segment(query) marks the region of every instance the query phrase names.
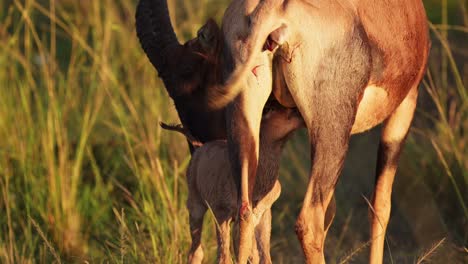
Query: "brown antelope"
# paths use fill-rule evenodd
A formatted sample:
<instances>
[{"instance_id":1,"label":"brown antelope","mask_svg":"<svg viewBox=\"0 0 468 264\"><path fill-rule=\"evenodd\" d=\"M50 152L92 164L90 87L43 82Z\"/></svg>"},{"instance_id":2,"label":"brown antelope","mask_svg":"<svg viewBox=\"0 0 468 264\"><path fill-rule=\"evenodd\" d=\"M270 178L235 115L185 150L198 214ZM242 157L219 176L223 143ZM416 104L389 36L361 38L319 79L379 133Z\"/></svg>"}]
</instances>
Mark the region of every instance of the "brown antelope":
<instances>
[{"instance_id":1,"label":"brown antelope","mask_svg":"<svg viewBox=\"0 0 468 264\"><path fill-rule=\"evenodd\" d=\"M421 0L400 0L378 1L354 0L239 0L231 3L223 18L223 31L225 39L225 49L229 49L232 64L223 66L234 73L249 72L243 69L255 69L262 66L255 63L261 55L270 34L278 29L287 27L288 35L281 50L289 59L279 60L274 64L282 73L283 85L276 85L273 89L283 89L278 94L288 94L303 116L309 133L312 166L309 183L301 211L296 223L296 231L308 263L324 263L323 247L325 238L324 225L324 216L342 168L350 136L367 130L383 122L383 128L379 150L374 194L372 200L373 212L371 222L372 243L370 258L370 263L382 263L385 232L390 214L391 192L399 155L410 126L416 104L418 85L424 74L430 47L425 13ZM229 108L228 139L235 172L241 184L240 233L246 239L240 239L239 263L246 263L250 245L248 237L252 235L251 218L252 191L256 180L259 139L258 123L265 99L258 96L252 96L251 86L240 87L225 87L233 93L225 92L226 97L234 97L241 91ZM266 98L270 92L264 92Z\"/></svg>"},{"instance_id":2,"label":"brown antelope","mask_svg":"<svg viewBox=\"0 0 468 264\"><path fill-rule=\"evenodd\" d=\"M197 138L211 133L212 137L225 136L222 131L225 109L213 110L213 106L221 107L235 97L235 101L228 106L228 143L235 173L241 186L241 235L238 259L241 264L246 262L250 246L252 231L252 198L258 161L261 112L271 90L279 102L290 107L297 106L303 117L309 132L312 166L309 185L296 227L308 263L323 263L324 214L333 193L347 148L350 135L364 131L384 121L378 161L376 184L373 201L371 262L382 263L384 236L389 217L391 188L400 151L411 122L417 97L417 87L424 73L429 46L425 13L420 0L361 1L353 0L320 1L315 0L240 0L232 2L223 19L223 40L217 42L213 60L178 42L171 26L165 0L141 0L137 10L137 32L144 49L153 64L157 69L175 103L182 122ZM262 48L274 39L274 32L285 28L288 32L286 42L277 52L272 65ZM251 71L255 72L255 77L268 83L260 85L251 79ZM196 124L202 117L217 129L206 129L208 123ZM272 70L274 74L272 84L265 75ZM209 108L199 102L209 103ZM185 89L188 84L192 89Z\"/></svg>"},{"instance_id":3,"label":"brown antelope","mask_svg":"<svg viewBox=\"0 0 468 264\"><path fill-rule=\"evenodd\" d=\"M227 144L226 140L215 140L202 145L195 150L187 170L188 196L187 203L192 241L189 257L189 263L202 263L203 255L203 250L200 243L204 216L208 208L212 210L219 226L217 231L218 241L218 263L231 263L230 248L230 222L237 217L238 203L238 189L231 171ZM279 160L283 146L290 134L298 128L303 126L303 121L297 110L272 105L265 109L262 119L262 132L260 138L261 144L257 183L254 189L253 200L253 214L255 225L255 246L250 255L252 263L271 263L270 251L271 207L280 195L281 187L278 180ZM184 133L189 141L194 141L190 133L179 126L170 126L162 123L162 128ZM192 146L197 146L200 142L193 142Z\"/></svg>"}]
</instances>

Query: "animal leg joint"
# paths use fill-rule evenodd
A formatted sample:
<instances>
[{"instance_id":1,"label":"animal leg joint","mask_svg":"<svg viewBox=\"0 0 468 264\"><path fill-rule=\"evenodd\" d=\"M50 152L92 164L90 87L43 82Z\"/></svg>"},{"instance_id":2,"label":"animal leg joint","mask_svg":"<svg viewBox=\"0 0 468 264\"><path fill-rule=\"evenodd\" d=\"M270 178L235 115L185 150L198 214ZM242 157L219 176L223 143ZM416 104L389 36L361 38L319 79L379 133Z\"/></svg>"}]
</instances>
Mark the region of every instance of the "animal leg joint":
<instances>
[{"instance_id":1,"label":"animal leg joint","mask_svg":"<svg viewBox=\"0 0 468 264\"><path fill-rule=\"evenodd\" d=\"M250 207L248 202L243 202L239 212L240 220L243 221L247 221L251 216L252 215L252 211Z\"/></svg>"},{"instance_id":2,"label":"animal leg joint","mask_svg":"<svg viewBox=\"0 0 468 264\"><path fill-rule=\"evenodd\" d=\"M305 220L301 218L299 218L296 223L295 227L295 231L298 238L303 246L307 246L308 250L312 250L313 252L318 253L322 252L323 248L323 242L322 244L324 233L314 229L313 227L309 226Z\"/></svg>"}]
</instances>

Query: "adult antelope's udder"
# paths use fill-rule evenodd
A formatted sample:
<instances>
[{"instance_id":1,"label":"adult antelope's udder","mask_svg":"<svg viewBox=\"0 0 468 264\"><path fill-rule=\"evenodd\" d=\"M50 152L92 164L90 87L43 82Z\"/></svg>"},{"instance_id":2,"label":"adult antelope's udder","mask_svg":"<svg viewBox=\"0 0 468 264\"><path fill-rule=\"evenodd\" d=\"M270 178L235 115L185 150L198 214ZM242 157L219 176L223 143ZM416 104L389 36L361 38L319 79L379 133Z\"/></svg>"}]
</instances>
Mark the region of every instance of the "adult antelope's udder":
<instances>
[{"instance_id":1,"label":"adult antelope's udder","mask_svg":"<svg viewBox=\"0 0 468 264\"><path fill-rule=\"evenodd\" d=\"M388 93L384 88L373 85L370 85L365 89L363 97L359 105L356 117L351 133L354 134L363 132L372 128L384 121L392 111L394 109L389 109L390 107L388 101Z\"/></svg>"}]
</instances>

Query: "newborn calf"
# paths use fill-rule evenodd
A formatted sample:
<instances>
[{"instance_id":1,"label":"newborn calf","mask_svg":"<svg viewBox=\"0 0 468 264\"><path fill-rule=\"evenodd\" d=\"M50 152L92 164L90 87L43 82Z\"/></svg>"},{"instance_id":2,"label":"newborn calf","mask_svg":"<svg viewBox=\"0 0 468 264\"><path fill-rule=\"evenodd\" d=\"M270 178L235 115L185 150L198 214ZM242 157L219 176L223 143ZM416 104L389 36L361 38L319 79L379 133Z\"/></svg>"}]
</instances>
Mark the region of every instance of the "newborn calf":
<instances>
[{"instance_id":1,"label":"newborn calf","mask_svg":"<svg viewBox=\"0 0 468 264\"><path fill-rule=\"evenodd\" d=\"M219 225L217 229L218 245L218 263L230 263L230 222L237 216L238 204L238 193L234 178L231 173L227 144L225 140L207 142L195 150L187 171L187 179L189 191L187 205L189 212L189 218L192 243L189 255L189 263L201 263L203 258L203 252L200 241L204 215L209 207L212 211ZM254 249L251 256L253 262L258 262L259 257L264 263L271 263L270 252L271 213L270 209L273 203L280 195L281 187L277 179L278 174L281 151L289 135L296 129L303 125L302 116L295 110L276 106L271 108L265 108L261 126L259 164L253 198L254 204L255 233L259 255ZM172 127L162 124L163 128L174 130L188 135L181 127Z\"/></svg>"}]
</instances>

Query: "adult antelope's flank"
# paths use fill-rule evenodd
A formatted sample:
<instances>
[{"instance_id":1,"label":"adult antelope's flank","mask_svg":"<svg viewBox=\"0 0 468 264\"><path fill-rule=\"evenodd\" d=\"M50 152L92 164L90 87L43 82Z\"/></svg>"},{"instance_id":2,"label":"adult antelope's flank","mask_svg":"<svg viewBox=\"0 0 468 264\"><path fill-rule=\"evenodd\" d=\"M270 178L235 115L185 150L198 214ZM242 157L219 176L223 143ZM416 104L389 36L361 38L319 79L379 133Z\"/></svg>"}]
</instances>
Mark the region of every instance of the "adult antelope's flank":
<instances>
[{"instance_id":1,"label":"adult antelope's flank","mask_svg":"<svg viewBox=\"0 0 468 264\"><path fill-rule=\"evenodd\" d=\"M227 143L225 140L216 140L204 144L195 150L187 170L188 196L187 205L189 212L190 230L192 238L192 244L189 255L189 263L201 263L203 258L203 251L201 245L201 234L204 216L208 208L212 210L219 226L217 231L218 241L218 263L231 263L230 250L230 222L236 218L238 207L238 189L232 174L229 169L230 165ZM281 187L278 180L279 160L284 143L292 132L303 125L302 118L296 110L279 107L270 107L265 110L262 120L261 147L257 183L254 189L253 198L253 215L255 226L255 238L259 254L255 254L256 250L252 250L251 259L252 263L271 263L270 253L271 207L273 203L280 195ZM183 133L192 141L190 134L179 127L173 127L162 124L163 128L177 131Z\"/></svg>"},{"instance_id":2,"label":"adult antelope's flank","mask_svg":"<svg viewBox=\"0 0 468 264\"><path fill-rule=\"evenodd\" d=\"M379 150L374 195L372 200L373 212L371 219L372 241L370 263L382 263L385 232L390 214L391 192L399 155L410 126L416 104L418 85L424 74L430 46L425 12L421 0L397 0L381 1L359 0L243 0L232 2L223 17L223 31L226 45L230 49L232 65L224 65L234 73L243 72L242 68L253 69L259 66L253 58L261 56L264 45L271 33L280 28L287 28L288 34L285 46L280 48L290 60L280 60L273 65L280 68L284 75L284 85L278 87L285 89L301 112L308 130L311 147L311 166L309 183L301 211L296 223L296 231L308 263L324 263L323 247L325 238L324 225L324 216L342 168L349 141L350 135L364 131L384 122ZM252 193L256 180L259 141L258 116L266 99L251 95L250 87L244 87L235 101L229 107L233 109L228 120L228 136L234 171L241 184L240 235L248 237L252 235ZM241 242L238 259L240 263L246 263L249 250L249 238L244 238ZM239 89L235 88L229 95L234 97Z\"/></svg>"}]
</instances>

